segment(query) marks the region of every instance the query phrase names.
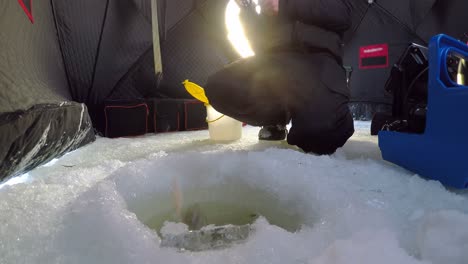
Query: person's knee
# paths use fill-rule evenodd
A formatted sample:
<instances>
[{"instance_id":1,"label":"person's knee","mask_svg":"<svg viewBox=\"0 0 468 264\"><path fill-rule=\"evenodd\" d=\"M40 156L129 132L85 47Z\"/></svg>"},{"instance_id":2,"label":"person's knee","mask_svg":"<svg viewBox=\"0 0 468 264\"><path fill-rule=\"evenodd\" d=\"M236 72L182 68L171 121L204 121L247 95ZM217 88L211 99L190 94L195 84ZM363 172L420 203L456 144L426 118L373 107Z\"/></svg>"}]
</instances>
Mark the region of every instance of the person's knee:
<instances>
[{"instance_id":1,"label":"person's knee","mask_svg":"<svg viewBox=\"0 0 468 264\"><path fill-rule=\"evenodd\" d=\"M232 76L230 76L227 69L223 69L209 77L204 87L205 93L211 105L219 111L226 111L231 112L233 108L234 110L240 107L244 101L244 98L240 95L244 92L238 83L233 80ZM226 112L222 112L226 114Z\"/></svg>"},{"instance_id":2,"label":"person's knee","mask_svg":"<svg viewBox=\"0 0 468 264\"><path fill-rule=\"evenodd\" d=\"M314 120L313 118L301 120L293 120L293 124L288 135L288 143L297 146L307 153L314 153L320 155L327 155L335 153L337 149L343 146L354 133L354 122L349 111L339 118L334 120L330 119L319 121L321 120Z\"/></svg>"},{"instance_id":3,"label":"person's knee","mask_svg":"<svg viewBox=\"0 0 468 264\"><path fill-rule=\"evenodd\" d=\"M219 97L220 94L227 93L225 92L230 90L226 89L226 87L230 84L227 78L223 76L223 73L219 72L212 75L208 78L204 88L206 95L213 98L214 97Z\"/></svg>"}]
</instances>

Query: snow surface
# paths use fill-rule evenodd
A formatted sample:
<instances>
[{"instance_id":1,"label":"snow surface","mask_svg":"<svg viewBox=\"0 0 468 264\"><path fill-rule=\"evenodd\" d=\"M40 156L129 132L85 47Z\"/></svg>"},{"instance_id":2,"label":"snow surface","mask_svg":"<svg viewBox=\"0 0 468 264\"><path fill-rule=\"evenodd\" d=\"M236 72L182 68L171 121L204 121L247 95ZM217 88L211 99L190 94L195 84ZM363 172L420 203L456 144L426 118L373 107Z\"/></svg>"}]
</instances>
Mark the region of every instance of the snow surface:
<instances>
[{"instance_id":1,"label":"snow surface","mask_svg":"<svg viewBox=\"0 0 468 264\"><path fill-rule=\"evenodd\" d=\"M0 263L226 263L318 263L368 264L405 263L468 264L468 192L448 190L436 181L427 181L381 159L376 138L369 136L369 123L356 122L357 132L345 146L332 156L317 156L303 153L283 142L257 142L258 128L246 127L242 140L229 144L215 144L207 140L208 131L151 135L135 139L113 139L99 138L96 142L15 179L0 186ZM171 197L175 178L179 183L184 203L209 200L234 200L241 204L255 204L257 199L268 199L262 202L280 212L300 219L302 227L293 233L270 223L275 221L274 217L259 218L253 225L255 230L245 242L223 250L192 252L160 247L159 234L144 224L154 213L174 210ZM272 199L257 195L266 192Z\"/></svg>"}]
</instances>

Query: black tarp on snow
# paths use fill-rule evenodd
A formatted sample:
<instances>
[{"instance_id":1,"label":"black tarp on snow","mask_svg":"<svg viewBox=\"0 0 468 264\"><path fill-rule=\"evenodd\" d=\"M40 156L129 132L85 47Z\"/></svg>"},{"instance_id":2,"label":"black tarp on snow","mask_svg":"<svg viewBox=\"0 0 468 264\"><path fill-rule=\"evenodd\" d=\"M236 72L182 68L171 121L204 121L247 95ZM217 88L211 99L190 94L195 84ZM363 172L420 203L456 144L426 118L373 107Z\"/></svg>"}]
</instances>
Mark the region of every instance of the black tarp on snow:
<instances>
[{"instance_id":1,"label":"black tarp on snow","mask_svg":"<svg viewBox=\"0 0 468 264\"><path fill-rule=\"evenodd\" d=\"M94 140L94 133L85 105L73 102L70 94L59 45L57 41L54 18L48 1L36 1L31 12L31 1L0 1L0 179L23 172L51 159L77 148Z\"/></svg>"},{"instance_id":2,"label":"black tarp on snow","mask_svg":"<svg viewBox=\"0 0 468 264\"><path fill-rule=\"evenodd\" d=\"M387 109L391 107L392 99L384 91L384 84L390 73L391 69L411 42L426 46L432 36L442 33L461 39L468 30L468 1L464 0L356 0L350 2L353 6L353 28L346 33L344 43L344 64L352 67L353 71L351 77L351 107L356 118L369 120L376 111L383 108ZM388 57L384 64L374 61L382 58L382 56ZM366 63L370 61L371 65L359 65L363 58ZM375 51L376 58L365 56L373 56L365 53ZM379 54L380 49L383 53Z\"/></svg>"}]
</instances>

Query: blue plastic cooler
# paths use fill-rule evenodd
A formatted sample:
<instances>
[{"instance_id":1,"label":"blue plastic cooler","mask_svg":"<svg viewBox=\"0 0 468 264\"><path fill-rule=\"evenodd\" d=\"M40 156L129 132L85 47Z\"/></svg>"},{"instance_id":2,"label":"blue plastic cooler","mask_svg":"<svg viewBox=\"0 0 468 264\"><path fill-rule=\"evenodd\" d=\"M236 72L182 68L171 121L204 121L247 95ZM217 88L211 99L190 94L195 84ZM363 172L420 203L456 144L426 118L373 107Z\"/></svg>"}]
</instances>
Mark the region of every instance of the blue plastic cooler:
<instances>
[{"instance_id":1,"label":"blue plastic cooler","mask_svg":"<svg viewBox=\"0 0 468 264\"><path fill-rule=\"evenodd\" d=\"M423 177L439 181L444 185L460 189L468 188L468 86L461 86L450 79L447 67L447 55L453 53L468 59L468 46L462 42L442 34L432 37L429 46L429 74L426 128L424 134L414 134L386 131L379 131L379 145L384 159L416 173Z\"/></svg>"}]
</instances>

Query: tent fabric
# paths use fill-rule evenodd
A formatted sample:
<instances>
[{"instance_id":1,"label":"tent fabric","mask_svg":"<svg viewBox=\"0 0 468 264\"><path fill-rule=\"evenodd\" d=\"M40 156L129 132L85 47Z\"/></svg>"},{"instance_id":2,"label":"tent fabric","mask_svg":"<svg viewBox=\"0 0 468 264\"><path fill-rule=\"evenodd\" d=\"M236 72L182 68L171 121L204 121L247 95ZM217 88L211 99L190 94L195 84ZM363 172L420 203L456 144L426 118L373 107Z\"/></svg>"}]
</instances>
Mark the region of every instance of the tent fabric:
<instances>
[{"instance_id":1,"label":"tent fabric","mask_svg":"<svg viewBox=\"0 0 468 264\"><path fill-rule=\"evenodd\" d=\"M418 26L421 22L427 15L437 0L416 0L400 1L395 5L395 1L389 0L377 0L375 4L377 8L387 12L388 14L392 16L402 24L406 26L411 31L415 32Z\"/></svg>"},{"instance_id":2,"label":"tent fabric","mask_svg":"<svg viewBox=\"0 0 468 264\"><path fill-rule=\"evenodd\" d=\"M160 35L163 70L163 77L157 89L153 92L153 96L164 98L192 98L181 83L185 78L204 86L209 76L228 63L238 58L227 38L227 33L225 28L224 17L227 0L158 0Z\"/></svg>"},{"instance_id":3,"label":"tent fabric","mask_svg":"<svg viewBox=\"0 0 468 264\"><path fill-rule=\"evenodd\" d=\"M444 33L457 39L461 38L464 33L468 33L468 21L467 17L468 11L468 1L464 0L437 0L428 14L423 20L421 20L416 29L417 34L427 40L433 36L440 33Z\"/></svg>"},{"instance_id":4,"label":"tent fabric","mask_svg":"<svg viewBox=\"0 0 468 264\"><path fill-rule=\"evenodd\" d=\"M58 1L53 1L56 16L60 42L64 53L64 59L70 81L72 95L75 100L91 105L99 104L113 92L123 80L133 64L138 63L140 57L152 48L152 37L151 22L146 19L132 1L94 1L90 0L80 1ZM83 16L89 18L82 20ZM137 85L131 88L136 89ZM121 15L123 11L126 15ZM131 93L136 91L127 91Z\"/></svg>"},{"instance_id":5,"label":"tent fabric","mask_svg":"<svg viewBox=\"0 0 468 264\"><path fill-rule=\"evenodd\" d=\"M53 17L52 13L48 5L38 3L34 5L35 24L31 23L17 1L0 1L0 8L0 113L15 111L19 109L25 110L38 103L59 103L71 98L60 52L60 47L56 40L56 35Z\"/></svg>"},{"instance_id":6,"label":"tent fabric","mask_svg":"<svg viewBox=\"0 0 468 264\"><path fill-rule=\"evenodd\" d=\"M88 107L95 126L102 133L104 124L103 105L106 100L156 97L157 98L191 98L181 83L188 78L203 85L209 75L230 61L225 46L227 41L225 32L217 33L224 30L224 24L210 23L213 16L223 15L225 5L214 0L197 1L183 0L176 1L158 0L163 78L160 84L161 77L155 75L151 11L151 0L99 1L85 0L81 1L63 0L52 0L57 23L58 35L62 50L72 97L75 101L85 103ZM213 41L209 32L216 32L222 41ZM220 8L206 13L202 9L210 9L214 6Z\"/></svg>"},{"instance_id":7,"label":"tent fabric","mask_svg":"<svg viewBox=\"0 0 468 264\"><path fill-rule=\"evenodd\" d=\"M23 1L31 12L27 13L17 1L1 1L0 7L0 180L16 175L88 143L94 140L95 136L85 106L71 101L71 95L59 44L56 37L55 22L50 3L38 1L33 5L29 5L31 1ZM34 20L29 19L29 14L33 14Z\"/></svg>"},{"instance_id":8,"label":"tent fabric","mask_svg":"<svg viewBox=\"0 0 468 264\"><path fill-rule=\"evenodd\" d=\"M404 51L409 43L411 43L414 39L411 34L401 27L399 23L380 9L376 8L368 11L364 18L358 30L353 34L353 38L346 44L344 54L344 64L353 66L353 72L351 80L352 101L367 102L386 103L389 99L384 96L383 89L384 80L390 73L390 65L393 65ZM359 51L361 47L370 46L377 44L384 44L388 45L389 57L389 61L386 67L365 70L359 68L359 63L360 55Z\"/></svg>"},{"instance_id":9,"label":"tent fabric","mask_svg":"<svg viewBox=\"0 0 468 264\"><path fill-rule=\"evenodd\" d=\"M75 100L79 102L86 102L88 95L88 91L92 85L93 71L98 51L99 39L106 9L106 1L99 1L86 0L82 1L51 1L56 22L58 40L62 49L64 64L70 84L70 92ZM86 87L86 90L81 87Z\"/></svg>"},{"instance_id":10,"label":"tent fabric","mask_svg":"<svg viewBox=\"0 0 468 264\"><path fill-rule=\"evenodd\" d=\"M218 45L213 45L213 41L208 34L210 28L205 24L203 16L195 12L186 17L185 21L173 28L167 36L166 41L161 45L163 60L163 85L168 85L172 91L170 96L181 97L190 97L182 86L180 82L188 78L192 81L204 85L210 75L214 73L225 65L230 61L222 47ZM222 38L227 35L221 33Z\"/></svg>"}]
</instances>

